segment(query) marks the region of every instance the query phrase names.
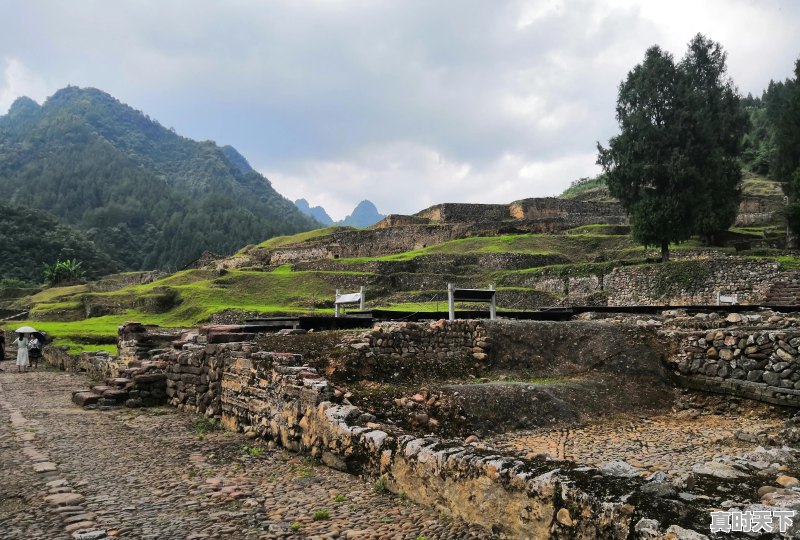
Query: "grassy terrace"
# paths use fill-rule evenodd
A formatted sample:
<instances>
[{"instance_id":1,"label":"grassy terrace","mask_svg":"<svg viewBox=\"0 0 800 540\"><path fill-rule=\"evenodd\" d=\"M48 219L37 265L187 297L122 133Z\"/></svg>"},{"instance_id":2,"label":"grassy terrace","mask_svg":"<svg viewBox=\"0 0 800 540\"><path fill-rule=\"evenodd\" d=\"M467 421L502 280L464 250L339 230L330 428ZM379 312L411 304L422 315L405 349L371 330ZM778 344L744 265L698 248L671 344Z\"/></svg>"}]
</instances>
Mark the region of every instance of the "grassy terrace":
<instances>
[{"instance_id":1,"label":"grassy terrace","mask_svg":"<svg viewBox=\"0 0 800 540\"><path fill-rule=\"evenodd\" d=\"M50 288L14 302L30 306L31 320L6 324L13 328L27 323L56 336L58 345L66 345L72 352L103 349L113 351L118 325L131 320L167 327L193 327L207 320L212 314L229 309L278 315L297 314L330 314L333 291L344 283L357 283L380 278L382 283L394 282L394 278L356 271L357 265L372 261L409 261L419 257L442 255L497 254L556 255L570 263L511 270L495 270L477 265L459 267L457 271L473 282L496 283L501 290L535 291L524 288L527 278L604 275L620 264L640 264L656 253L633 243L623 228L606 225L589 225L558 234L526 234L465 238L403 253L374 258L327 260L327 270L295 271L290 264L270 269L243 269L222 271L199 269L184 270L147 284L124 286L110 292L94 292L86 285ZM420 273L413 275L420 280L422 290L410 291L390 286L367 298L372 306L401 311L446 310L444 292L432 290L424 283L442 283L441 275ZM276 238L242 250L233 257L245 257L248 250L285 247L322 239L344 228L331 227L292 236ZM800 269L800 259L763 253L787 269ZM670 247L675 251L705 249L697 240ZM749 227L736 231L757 237L770 228ZM87 310L105 315L85 318ZM114 283L116 278L110 277L105 284Z\"/></svg>"},{"instance_id":2,"label":"grassy terrace","mask_svg":"<svg viewBox=\"0 0 800 540\"><path fill-rule=\"evenodd\" d=\"M326 236L330 236L337 232L347 230L355 230L354 228L343 226L333 226L331 227L317 229L293 235L277 237L269 239L255 246L249 246L243 249L238 253L245 253L251 249L255 248L264 249L272 249L296 245L321 239Z\"/></svg>"}]
</instances>

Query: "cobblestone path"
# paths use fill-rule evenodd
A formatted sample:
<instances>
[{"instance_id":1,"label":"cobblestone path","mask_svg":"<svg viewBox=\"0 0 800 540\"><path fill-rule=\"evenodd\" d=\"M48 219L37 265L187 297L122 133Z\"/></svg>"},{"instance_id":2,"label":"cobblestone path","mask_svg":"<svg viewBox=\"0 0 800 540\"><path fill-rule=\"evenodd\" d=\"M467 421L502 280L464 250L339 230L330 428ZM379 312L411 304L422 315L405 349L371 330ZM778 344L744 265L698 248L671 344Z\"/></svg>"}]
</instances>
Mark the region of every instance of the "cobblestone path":
<instances>
[{"instance_id":1,"label":"cobblestone path","mask_svg":"<svg viewBox=\"0 0 800 540\"><path fill-rule=\"evenodd\" d=\"M754 450L759 445L754 442L757 435L776 431L785 420L784 415L774 412L767 405L753 404L747 412L734 411L717 414L699 414L694 411L682 411L678 413L637 419L625 418L613 419L570 429L549 429L518 431L497 436L485 441L493 446L525 455L546 454L554 458L566 459L593 466L615 461L625 461L634 466L674 476L689 472L696 463L704 463L723 456L733 456Z\"/></svg>"},{"instance_id":2,"label":"cobblestone path","mask_svg":"<svg viewBox=\"0 0 800 540\"><path fill-rule=\"evenodd\" d=\"M0 435L0 540L94 538L110 537L161 540L319 538L402 539L446 539L492 538L487 532L440 516L434 511L405 501L353 476L320 466L307 458L263 447L239 434L222 431L206 431L207 424L171 408L88 411L71 404L71 391L89 385L85 377L43 369L19 375L11 362L0 363Z\"/></svg>"}]
</instances>

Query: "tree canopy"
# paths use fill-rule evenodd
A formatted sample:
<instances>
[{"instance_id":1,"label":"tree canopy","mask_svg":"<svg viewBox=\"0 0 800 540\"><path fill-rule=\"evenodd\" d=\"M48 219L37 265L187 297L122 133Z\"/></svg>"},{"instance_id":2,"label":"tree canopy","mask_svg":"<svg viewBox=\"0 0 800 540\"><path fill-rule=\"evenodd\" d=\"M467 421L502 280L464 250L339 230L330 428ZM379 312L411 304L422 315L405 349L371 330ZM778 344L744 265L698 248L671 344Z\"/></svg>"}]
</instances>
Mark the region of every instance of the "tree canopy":
<instances>
[{"instance_id":1,"label":"tree canopy","mask_svg":"<svg viewBox=\"0 0 800 540\"><path fill-rule=\"evenodd\" d=\"M17 281L29 284L39 284L43 278L42 270L44 265L53 266L60 260L74 260L80 262L88 277L93 278L118 271L120 266L104 253L100 252L94 243L86 238L84 234L68 226L61 224L53 217L42 211L0 203L0 279Z\"/></svg>"},{"instance_id":2,"label":"tree canopy","mask_svg":"<svg viewBox=\"0 0 800 540\"><path fill-rule=\"evenodd\" d=\"M800 233L800 58L795 62L795 78L780 82L771 81L763 99L766 103L767 116L772 126L773 131L771 141L772 146L771 161L772 172L777 180L784 183L784 190L791 202L788 212L789 225L796 233Z\"/></svg>"},{"instance_id":3,"label":"tree canopy","mask_svg":"<svg viewBox=\"0 0 800 540\"><path fill-rule=\"evenodd\" d=\"M726 75L725 53L720 45L699 34L691 41L683 59L677 64L671 55L657 46L649 48L642 63L634 67L620 86L616 110L621 133L610 140L608 149L598 144L598 163L603 167L611 194L618 199L630 214L632 233L636 240L645 245L661 246L663 260L668 259L669 242L682 242L696 233L708 238L717 231L727 229L735 220L739 197L740 167L738 162L743 136L748 126L747 114L732 82Z\"/></svg>"}]
</instances>

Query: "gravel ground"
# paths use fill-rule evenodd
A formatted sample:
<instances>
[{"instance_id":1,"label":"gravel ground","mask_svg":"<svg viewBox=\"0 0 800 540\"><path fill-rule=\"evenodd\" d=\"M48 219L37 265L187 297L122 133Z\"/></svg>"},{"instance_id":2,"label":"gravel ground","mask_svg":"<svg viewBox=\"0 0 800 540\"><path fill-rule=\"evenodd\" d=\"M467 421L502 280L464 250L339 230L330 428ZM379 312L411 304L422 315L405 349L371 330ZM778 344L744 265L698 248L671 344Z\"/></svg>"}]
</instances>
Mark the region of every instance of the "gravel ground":
<instances>
[{"instance_id":1,"label":"gravel ground","mask_svg":"<svg viewBox=\"0 0 800 540\"><path fill-rule=\"evenodd\" d=\"M544 429L512 432L487 439L486 443L498 448L526 455L546 454L554 458L566 459L593 466L599 466L607 462L625 461L633 466L656 471L662 471L673 477L690 471L695 464L708 462L717 458L750 452L756 448L758 435L776 432L786 418L786 413L762 404L752 403L745 406L726 407L727 398L712 396L704 399L704 413L694 409L644 418L616 418L569 429ZM716 409L716 414L708 413Z\"/></svg>"},{"instance_id":2,"label":"gravel ground","mask_svg":"<svg viewBox=\"0 0 800 540\"><path fill-rule=\"evenodd\" d=\"M208 429L198 418L169 408L141 409L85 410L70 403L71 392L90 384L86 377L44 369L18 374L11 361L5 361L0 374L0 539L56 539L113 537L158 540L317 538L403 539L445 539L492 538L491 534L384 492L375 485L317 464L308 458L265 448L240 434Z\"/></svg>"}]
</instances>

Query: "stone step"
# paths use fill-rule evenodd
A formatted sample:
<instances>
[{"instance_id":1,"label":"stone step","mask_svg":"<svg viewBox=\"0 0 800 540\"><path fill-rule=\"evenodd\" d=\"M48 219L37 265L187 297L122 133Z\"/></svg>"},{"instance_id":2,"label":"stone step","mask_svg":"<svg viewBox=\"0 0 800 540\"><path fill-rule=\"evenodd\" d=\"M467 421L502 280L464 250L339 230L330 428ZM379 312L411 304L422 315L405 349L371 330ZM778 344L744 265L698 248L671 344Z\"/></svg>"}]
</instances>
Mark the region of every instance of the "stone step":
<instances>
[{"instance_id":1,"label":"stone step","mask_svg":"<svg viewBox=\"0 0 800 540\"><path fill-rule=\"evenodd\" d=\"M123 388L131 384L132 384L132 380L128 378L120 377L114 378L109 378L105 381L107 385L115 388Z\"/></svg>"},{"instance_id":2,"label":"stone step","mask_svg":"<svg viewBox=\"0 0 800 540\"><path fill-rule=\"evenodd\" d=\"M76 392L72 397L73 402L80 406L84 406L96 404L101 400L101 395L93 392L84 392Z\"/></svg>"}]
</instances>

